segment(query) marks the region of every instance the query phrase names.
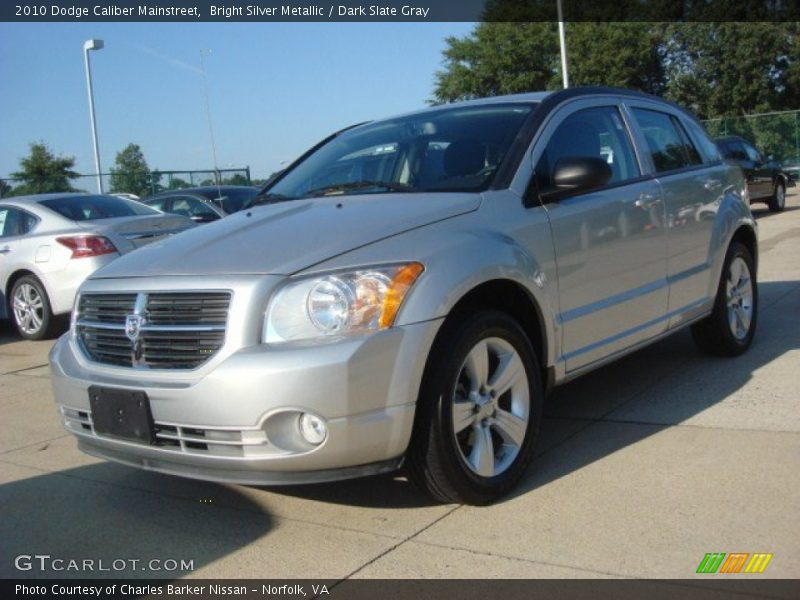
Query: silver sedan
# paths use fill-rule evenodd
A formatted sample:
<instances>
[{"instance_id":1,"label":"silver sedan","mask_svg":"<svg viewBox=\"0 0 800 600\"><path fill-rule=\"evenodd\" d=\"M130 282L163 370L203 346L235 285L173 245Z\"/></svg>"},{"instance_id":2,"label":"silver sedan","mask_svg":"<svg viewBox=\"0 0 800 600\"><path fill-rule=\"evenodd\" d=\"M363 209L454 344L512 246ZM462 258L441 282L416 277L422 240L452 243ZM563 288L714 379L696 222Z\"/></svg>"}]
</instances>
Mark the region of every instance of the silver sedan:
<instances>
[{"instance_id":1,"label":"silver sedan","mask_svg":"<svg viewBox=\"0 0 800 600\"><path fill-rule=\"evenodd\" d=\"M193 222L185 217L165 214L136 202L118 197L77 193L60 193L16 197L0 200L0 318L11 318L20 334L26 339L41 339L54 334L59 322L56 316L71 312L78 286L93 272L116 258L141 246L194 226Z\"/></svg>"}]
</instances>

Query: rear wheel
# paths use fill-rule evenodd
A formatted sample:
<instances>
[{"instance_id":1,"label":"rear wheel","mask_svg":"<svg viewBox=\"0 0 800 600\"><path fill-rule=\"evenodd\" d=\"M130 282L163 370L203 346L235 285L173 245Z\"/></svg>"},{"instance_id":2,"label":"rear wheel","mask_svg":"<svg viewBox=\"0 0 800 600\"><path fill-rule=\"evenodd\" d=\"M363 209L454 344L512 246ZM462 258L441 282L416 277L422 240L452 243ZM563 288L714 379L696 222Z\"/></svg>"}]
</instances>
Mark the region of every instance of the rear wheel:
<instances>
[{"instance_id":1,"label":"rear wheel","mask_svg":"<svg viewBox=\"0 0 800 600\"><path fill-rule=\"evenodd\" d=\"M784 210L785 206L785 187L784 182L778 181L775 186L772 197L768 200L768 207L771 212L780 212Z\"/></svg>"},{"instance_id":2,"label":"rear wheel","mask_svg":"<svg viewBox=\"0 0 800 600\"><path fill-rule=\"evenodd\" d=\"M701 350L708 353L723 356L736 356L746 351L750 345L756 328L758 303L757 282L753 259L748 249L743 244L736 242L728 248L712 314L692 327L693 338Z\"/></svg>"},{"instance_id":3,"label":"rear wheel","mask_svg":"<svg viewBox=\"0 0 800 600\"><path fill-rule=\"evenodd\" d=\"M10 297L10 308L15 327L23 338L31 340L39 340L51 337L55 332L57 325L44 287L36 276L26 275L17 280L13 285Z\"/></svg>"},{"instance_id":4,"label":"rear wheel","mask_svg":"<svg viewBox=\"0 0 800 600\"><path fill-rule=\"evenodd\" d=\"M542 417L543 391L538 362L529 340L518 324L507 314L491 310L484 310L468 317L446 325L431 355L419 398L414 432L407 459L407 467L412 480L439 501L469 504L486 504L505 494L522 476L531 460Z\"/></svg>"}]
</instances>

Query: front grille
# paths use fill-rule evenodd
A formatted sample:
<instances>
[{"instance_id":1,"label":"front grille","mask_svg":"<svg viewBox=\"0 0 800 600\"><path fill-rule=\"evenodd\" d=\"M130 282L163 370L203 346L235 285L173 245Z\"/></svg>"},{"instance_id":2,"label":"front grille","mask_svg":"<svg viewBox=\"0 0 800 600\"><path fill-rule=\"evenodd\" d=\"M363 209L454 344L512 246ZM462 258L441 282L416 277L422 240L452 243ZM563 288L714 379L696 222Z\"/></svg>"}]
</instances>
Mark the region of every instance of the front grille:
<instances>
[{"instance_id":1,"label":"front grille","mask_svg":"<svg viewBox=\"0 0 800 600\"><path fill-rule=\"evenodd\" d=\"M82 319L101 322L120 322L124 323L126 315L131 314L133 311L137 296L134 292L127 294L85 294L80 297L79 306L79 312Z\"/></svg>"},{"instance_id":2,"label":"front grille","mask_svg":"<svg viewBox=\"0 0 800 600\"><path fill-rule=\"evenodd\" d=\"M90 359L99 363L127 367L162 369L193 369L204 363L220 349L224 343L231 294L227 292L163 292L135 294L81 294L76 322L76 333L84 350ZM125 331L129 324L136 331Z\"/></svg>"}]
</instances>

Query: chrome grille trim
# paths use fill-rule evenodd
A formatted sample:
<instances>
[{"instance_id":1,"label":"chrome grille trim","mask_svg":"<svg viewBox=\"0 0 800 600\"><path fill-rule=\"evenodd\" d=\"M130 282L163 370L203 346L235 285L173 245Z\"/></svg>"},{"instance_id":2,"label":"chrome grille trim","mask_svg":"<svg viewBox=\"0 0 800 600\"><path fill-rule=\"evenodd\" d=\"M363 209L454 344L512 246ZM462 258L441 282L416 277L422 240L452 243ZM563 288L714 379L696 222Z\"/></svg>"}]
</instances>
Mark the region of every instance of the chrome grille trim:
<instances>
[{"instance_id":1,"label":"chrome grille trim","mask_svg":"<svg viewBox=\"0 0 800 600\"><path fill-rule=\"evenodd\" d=\"M75 320L75 333L82 350L89 360L102 364L141 369L194 369L202 365L219 351L225 342L229 309L232 295L230 291L204 291L193 290L139 293L81 293Z\"/></svg>"}]
</instances>

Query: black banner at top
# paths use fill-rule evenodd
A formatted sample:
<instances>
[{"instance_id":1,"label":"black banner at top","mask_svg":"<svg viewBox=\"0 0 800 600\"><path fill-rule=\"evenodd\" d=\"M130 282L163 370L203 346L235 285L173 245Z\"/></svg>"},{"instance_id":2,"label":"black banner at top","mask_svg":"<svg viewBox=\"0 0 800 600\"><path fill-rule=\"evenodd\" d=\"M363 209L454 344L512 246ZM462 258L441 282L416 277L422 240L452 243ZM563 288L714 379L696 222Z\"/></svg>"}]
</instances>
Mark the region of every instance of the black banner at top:
<instances>
[{"instance_id":1,"label":"black banner at top","mask_svg":"<svg viewBox=\"0 0 800 600\"><path fill-rule=\"evenodd\" d=\"M460 21L529 22L558 20L557 0L217 0L6 0L0 4L0 21L11 22L254 22L449 22ZM563 21L617 22L632 21L684 22L695 21L800 21L800 0L562 0Z\"/></svg>"}]
</instances>

